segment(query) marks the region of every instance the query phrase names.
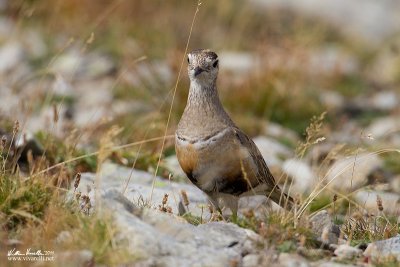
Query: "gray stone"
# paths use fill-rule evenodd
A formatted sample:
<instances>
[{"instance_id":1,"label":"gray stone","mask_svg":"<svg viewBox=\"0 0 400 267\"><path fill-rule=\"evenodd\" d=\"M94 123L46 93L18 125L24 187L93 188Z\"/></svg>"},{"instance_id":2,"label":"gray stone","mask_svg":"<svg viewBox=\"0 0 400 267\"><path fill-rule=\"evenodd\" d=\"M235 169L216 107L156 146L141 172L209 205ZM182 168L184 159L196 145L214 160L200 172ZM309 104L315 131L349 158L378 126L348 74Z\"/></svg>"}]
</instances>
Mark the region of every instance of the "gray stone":
<instances>
[{"instance_id":1,"label":"gray stone","mask_svg":"<svg viewBox=\"0 0 400 267\"><path fill-rule=\"evenodd\" d=\"M185 174L180 166L177 158L176 155L173 155L166 157L163 161L164 164L169 171L176 177L186 178L186 174Z\"/></svg>"},{"instance_id":2,"label":"gray stone","mask_svg":"<svg viewBox=\"0 0 400 267\"><path fill-rule=\"evenodd\" d=\"M316 182L317 182L317 178L315 174L311 168L307 163L302 160L297 159L293 158L285 161L282 166L283 172L293 179L292 183L288 186L291 186L290 192L303 193L312 191Z\"/></svg>"},{"instance_id":3,"label":"gray stone","mask_svg":"<svg viewBox=\"0 0 400 267\"><path fill-rule=\"evenodd\" d=\"M260 151L266 162L269 166L280 166L281 162L280 158L282 157L287 158L291 156L292 156L293 152L285 146L273 139L262 136L258 136L258 137L253 138L253 140L257 146Z\"/></svg>"},{"instance_id":4,"label":"gray stone","mask_svg":"<svg viewBox=\"0 0 400 267\"><path fill-rule=\"evenodd\" d=\"M400 194L400 175L398 175L394 177L391 179L390 185L390 188L396 193Z\"/></svg>"},{"instance_id":5,"label":"gray stone","mask_svg":"<svg viewBox=\"0 0 400 267\"><path fill-rule=\"evenodd\" d=\"M157 207L161 204L165 194L169 195L168 201L167 205L171 207L174 214L178 214L179 208L180 194L181 190L185 190L189 200L189 204L188 208L190 213L197 216L203 216L204 221L209 219L210 215L207 207L208 199L206 195L199 189L192 185L179 183L156 177L152 174L142 171L135 170L109 163L104 163L100 173L100 190L103 192L109 189L114 189L123 192L129 177L131 178L124 194L127 198L135 203L146 206ZM94 195L94 189L89 192L86 191L87 186L95 188L96 175L91 173L83 173L82 176L80 186L82 193L87 194L93 199ZM153 178L154 180L154 189L152 190Z\"/></svg>"},{"instance_id":6,"label":"gray stone","mask_svg":"<svg viewBox=\"0 0 400 267\"><path fill-rule=\"evenodd\" d=\"M364 256L371 258L374 260L384 260L392 256L396 257L399 262L400 260L400 235L396 235L398 236L388 239L374 242L368 245L367 249L364 252Z\"/></svg>"},{"instance_id":7,"label":"gray stone","mask_svg":"<svg viewBox=\"0 0 400 267\"><path fill-rule=\"evenodd\" d=\"M312 266L319 267L357 267L357 265L349 264L345 264L334 262L319 262L315 265Z\"/></svg>"},{"instance_id":8,"label":"gray stone","mask_svg":"<svg viewBox=\"0 0 400 267\"><path fill-rule=\"evenodd\" d=\"M297 134L297 133L290 129L284 127L277 123L276 123L269 121L266 127L265 128L265 134L276 139L280 138L284 138L294 143L295 144L298 142L299 138Z\"/></svg>"},{"instance_id":9,"label":"gray stone","mask_svg":"<svg viewBox=\"0 0 400 267\"><path fill-rule=\"evenodd\" d=\"M362 255L362 250L359 249L348 245L346 244L342 244L337 247L337 249L335 249L334 253L337 257L338 260L352 260Z\"/></svg>"},{"instance_id":10,"label":"gray stone","mask_svg":"<svg viewBox=\"0 0 400 267\"><path fill-rule=\"evenodd\" d=\"M242 266L245 267L256 267L260 266L260 263L261 259L260 255L254 254L249 254L245 256L244 256L242 260Z\"/></svg>"},{"instance_id":11,"label":"gray stone","mask_svg":"<svg viewBox=\"0 0 400 267\"><path fill-rule=\"evenodd\" d=\"M48 52L47 47L39 30L32 29L29 29L25 30L21 37L22 37L22 42L25 49L25 50L30 58L35 58L33 59L44 57L47 53Z\"/></svg>"},{"instance_id":12,"label":"gray stone","mask_svg":"<svg viewBox=\"0 0 400 267\"><path fill-rule=\"evenodd\" d=\"M368 127L365 132L371 134L375 139L383 138L392 134L395 133L400 130L400 120L395 116L388 116L390 117L385 117L374 120Z\"/></svg>"},{"instance_id":13,"label":"gray stone","mask_svg":"<svg viewBox=\"0 0 400 267\"><path fill-rule=\"evenodd\" d=\"M320 99L322 104L330 110L337 110L341 109L344 105L345 104L345 100L343 96L339 93L335 91L322 90L319 95L319 99Z\"/></svg>"},{"instance_id":14,"label":"gray stone","mask_svg":"<svg viewBox=\"0 0 400 267\"><path fill-rule=\"evenodd\" d=\"M394 109L399 106L399 101L397 93L393 91L383 91L377 93L370 98L370 103L373 108L384 111L389 111Z\"/></svg>"},{"instance_id":15,"label":"gray stone","mask_svg":"<svg viewBox=\"0 0 400 267\"><path fill-rule=\"evenodd\" d=\"M310 221L312 225L312 231L316 238L321 242L325 244L336 244L338 243L338 239L340 232L337 226L333 224L333 220L329 213L325 210L321 210L312 217L311 216Z\"/></svg>"},{"instance_id":16,"label":"gray stone","mask_svg":"<svg viewBox=\"0 0 400 267\"><path fill-rule=\"evenodd\" d=\"M325 181L329 186L337 189L349 191L354 190L363 186L367 183L367 178L370 173L374 170L382 166L382 161L377 155L373 154L362 153L358 153L357 155L350 156L337 160L328 171L326 175Z\"/></svg>"},{"instance_id":17,"label":"gray stone","mask_svg":"<svg viewBox=\"0 0 400 267\"><path fill-rule=\"evenodd\" d=\"M4 73L16 67L24 58L24 53L22 45L17 41L16 40L12 40L0 46L0 59L1 57L0 66L0 73Z\"/></svg>"},{"instance_id":18,"label":"gray stone","mask_svg":"<svg viewBox=\"0 0 400 267\"><path fill-rule=\"evenodd\" d=\"M252 231L243 229L231 223L219 222L214 222L195 226L188 223L183 219L172 214L165 213L152 209L144 208L140 208L131 203L116 190L108 190L102 194L102 207L112 213L118 229L123 229L118 237L117 242L122 242L127 243L127 248L141 259L143 266L148 266L151 264L166 266L227 266L233 260L241 262L242 254L248 254L255 250L256 243L259 241L259 236Z\"/></svg>"},{"instance_id":19,"label":"gray stone","mask_svg":"<svg viewBox=\"0 0 400 267\"><path fill-rule=\"evenodd\" d=\"M56 74L52 86L54 95L65 97L70 97L74 95L74 93L73 89L71 85L68 81L66 81L62 75L58 74Z\"/></svg>"},{"instance_id":20,"label":"gray stone","mask_svg":"<svg viewBox=\"0 0 400 267\"><path fill-rule=\"evenodd\" d=\"M62 253L57 253L55 257L55 261L56 265L61 266L69 267L84 266L94 266L94 262L93 253L89 250L68 250L70 251L60 252Z\"/></svg>"},{"instance_id":21,"label":"gray stone","mask_svg":"<svg viewBox=\"0 0 400 267\"><path fill-rule=\"evenodd\" d=\"M381 198L383 207L386 214L400 215L400 195L397 193L383 192L371 190L361 190L356 192L354 196L358 203L359 203L366 209L374 212L378 211L377 200L378 195Z\"/></svg>"},{"instance_id":22,"label":"gray stone","mask_svg":"<svg viewBox=\"0 0 400 267\"><path fill-rule=\"evenodd\" d=\"M240 52L224 51L220 51L219 55L221 59L221 67L222 65L224 70L229 71L240 73L249 72L255 68L255 65L257 61L254 55L253 55L249 53Z\"/></svg>"},{"instance_id":23,"label":"gray stone","mask_svg":"<svg viewBox=\"0 0 400 267\"><path fill-rule=\"evenodd\" d=\"M281 253L279 256L279 266L286 267L308 267L310 266L306 259L299 255L286 253Z\"/></svg>"},{"instance_id":24,"label":"gray stone","mask_svg":"<svg viewBox=\"0 0 400 267\"><path fill-rule=\"evenodd\" d=\"M57 57L52 63L50 67L54 72L60 74L70 80L79 79L77 80L86 79L92 79L107 75L115 69L115 65L111 58L106 55L97 52L93 52L88 54L84 54L77 46L73 46Z\"/></svg>"},{"instance_id":25,"label":"gray stone","mask_svg":"<svg viewBox=\"0 0 400 267\"><path fill-rule=\"evenodd\" d=\"M324 1L314 0L251 0L256 9L260 10L264 7L269 9L274 8L289 8L297 13L318 18L332 24L336 28L351 37L361 38L368 44L377 46L385 41L400 30L400 4L398 1L386 0L379 1L369 0L328 0ZM364 7L361 10L360 6Z\"/></svg>"}]
</instances>

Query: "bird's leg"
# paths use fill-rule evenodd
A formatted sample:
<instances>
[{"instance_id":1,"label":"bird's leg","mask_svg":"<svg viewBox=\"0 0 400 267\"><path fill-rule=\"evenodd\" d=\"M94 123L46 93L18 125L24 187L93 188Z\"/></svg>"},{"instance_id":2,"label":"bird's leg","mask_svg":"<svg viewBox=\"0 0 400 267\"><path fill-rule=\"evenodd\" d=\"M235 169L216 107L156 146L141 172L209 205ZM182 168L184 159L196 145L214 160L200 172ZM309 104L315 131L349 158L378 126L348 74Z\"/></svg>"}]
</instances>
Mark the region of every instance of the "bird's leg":
<instances>
[{"instance_id":1,"label":"bird's leg","mask_svg":"<svg viewBox=\"0 0 400 267\"><path fill-rule=\"evenodd\" d=\"M219 215L223 218L222 211L220 207L219 206L218 201L217 199L210 196L209 195L209 200L212 206L213 206L213 210L216 211L214 210L218 211Z\"/></svg>"},{"instance_id":2,"label":"bird's leg","mask_svg":"<svg viewBox=\"0 0 400 267\"><path fill-rule=\"evenodd\" d=\"M239 198L235 196L226 194L227 195L224 195L223 199L225 206L226 206L230 209L232 213L231 218L230 218L232 222L236 223L238 218L237 214L238 210L238 204Z\"/></svg>"}]
</instances>

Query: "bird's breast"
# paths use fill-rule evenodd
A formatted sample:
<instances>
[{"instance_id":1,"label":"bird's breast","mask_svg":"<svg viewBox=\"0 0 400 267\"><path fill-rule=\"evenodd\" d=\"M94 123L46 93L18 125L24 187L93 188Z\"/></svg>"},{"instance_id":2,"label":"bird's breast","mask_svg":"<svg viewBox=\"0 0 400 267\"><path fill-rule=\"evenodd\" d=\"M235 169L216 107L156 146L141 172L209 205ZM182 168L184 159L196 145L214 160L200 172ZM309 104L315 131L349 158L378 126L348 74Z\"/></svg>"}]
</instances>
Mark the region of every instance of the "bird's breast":
<instances>
[{"instance_id":1,"label":"bird's breast","mask_svg":"<svg viewBox=\"0 0 400 267\"><path fill-rule=\"evenodd\" d=\"M238 143L232 141L232 132L228 128L216 134L199 140L191 140L184 136L176 135L176 154L181 167L191 181L202 190L206 192L210 192L221 189L219 187L234 183L235 180L242 176L243 167L246 165L246 159L249 153L245 153Z\"/></svg>"}]
</instances>

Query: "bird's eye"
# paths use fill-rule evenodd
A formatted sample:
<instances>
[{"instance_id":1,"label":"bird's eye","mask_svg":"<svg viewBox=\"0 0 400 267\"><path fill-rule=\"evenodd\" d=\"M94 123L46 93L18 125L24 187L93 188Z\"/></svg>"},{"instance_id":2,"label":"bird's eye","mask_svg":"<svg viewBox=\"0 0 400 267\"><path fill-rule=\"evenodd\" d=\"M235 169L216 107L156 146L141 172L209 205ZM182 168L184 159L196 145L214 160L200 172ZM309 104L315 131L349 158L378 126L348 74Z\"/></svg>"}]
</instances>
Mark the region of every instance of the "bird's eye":
<instances>
[{"instance_id":1,"label":"bird's eye","mask_svg":"<svg viewBox=\"0 0 400 267\"><path fill-rule=\"evenodd\" d=\"M187 58L187 62L190 63L189 58Z\"/></svg>"},{"instance_id":2,"label":"bird's eye","mask_svg":"<svg viewBox=\"0 0 400 267\"><path fill-rule=\"evenodd\" d=\"M213 64L213 66L214 68L218 66L219 61L217 59Z\"/></svg>"}]
</instances>

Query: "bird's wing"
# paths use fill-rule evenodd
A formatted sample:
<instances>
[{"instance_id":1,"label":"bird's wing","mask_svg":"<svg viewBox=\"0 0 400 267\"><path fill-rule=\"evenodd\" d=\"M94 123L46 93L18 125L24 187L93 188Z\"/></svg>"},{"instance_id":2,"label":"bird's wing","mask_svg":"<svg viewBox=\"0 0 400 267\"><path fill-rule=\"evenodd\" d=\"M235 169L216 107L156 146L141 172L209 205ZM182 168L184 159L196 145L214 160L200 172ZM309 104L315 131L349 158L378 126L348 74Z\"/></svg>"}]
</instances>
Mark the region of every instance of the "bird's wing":
<instances>
[{"instance_id":1,"label":"bird's wing","mask_svg":"<svg viewBox=\"0 0 400 267\"><path fill-rule=\"evenodd\" d=\"M257 168L257 179L262 180L258 182L266 183L271 189L278 188L276 184L275 180L268 167L261 153L257 147L252 139L251 139L237 127L233 127L236 136L241 146L243 146L249 153L253 162Z\"/></svg>"},{"instance_id":2,"label":"bird's wing","mask_svg":"<svg viewBox=\"0 0 400 267\"><path fill-rule=\"evenodd\" d=\"M276 182L259 150L253 141L244 133L236 127L232 127L238 140L243 147L249 152L251 159L257 168L257 182L266 184L268 188L268 197L280 205L284 208L290 210L294 204L294 200L287 194L282 192Z\"/></svg>"}]
</instances>

